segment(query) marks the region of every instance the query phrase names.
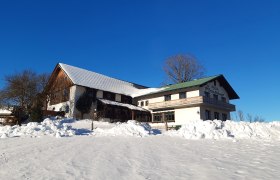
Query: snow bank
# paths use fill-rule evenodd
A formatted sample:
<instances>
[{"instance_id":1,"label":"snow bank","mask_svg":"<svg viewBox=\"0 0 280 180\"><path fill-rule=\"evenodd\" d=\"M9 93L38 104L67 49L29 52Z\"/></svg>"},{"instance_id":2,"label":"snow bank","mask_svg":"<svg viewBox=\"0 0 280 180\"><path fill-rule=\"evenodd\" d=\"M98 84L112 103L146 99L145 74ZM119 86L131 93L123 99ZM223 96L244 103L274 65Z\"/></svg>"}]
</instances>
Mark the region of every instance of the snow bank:
<instances>
[{"instance_id":1,"label":"snow bank","mask_svg":"<svg viewBox=\"0 0 280 180\"><path fill-rule=\"evenodd\" d=\"M190 121L186 124L181 127L178 131L169 131L164 134L174 136L179 136L183 137L187 139L226 139L230 138L243 139L276 139L280 140L280 122L261 123L257 122L256 123L242 122L226 121L224 122L219 120L209 121L195 120L197 121Z\"/></svg>"},{"instance_id":2,"label":"snow bank","mask_svg":"<svg viewBox=\"0 0 280 180\"><path fill-rule=\"evenodd\" d=\"M109 129L105 129L97 128L94 130L93 135L100 136L131 136L142 137L149 136L152 132L151 127L146 123L140 123L134 120L130 120L125 123L117 123L116 126Z\"/></svg>"},{"instance_id":3,"label":"snow bank","mask_svg":"<svg viewBox=\"0 0 280 180\"><path fill-rule=\"evenodd\" d=\"M47 135L57 137L66 137L76 135L110 136L126 136L145 137L151 135L156 134L156 129L152 130L151 126L146 123L141 123L134 120L130 120L125 123L113 123L94 121L94 130L91 132L91 120L84 120L78 121L71 119L54 120L46 119L41 123L32 122L26 125L18 126L0 126L0 138L5 138L21 136L26 136L37 137ZM182 137L189 139L267 139L280 140L280 122L260 123L259 122L253 123L244 122L226 121L224 122L219 120L209 121L196 120L192 121L189 121L178 130L177 131L173 130L165 132L162 135Z\"/></svg>"},{"instance_id":4,"label":"snow bank","mask_svg":"<svg viewBox=\"0 0 280 180\"><path fill-rule=\"evenodd\" d=\"M19 125L13 126L4 126L0 127L0 137L3 138L21 136L29 136L36 137L40 136L47 135L58 137L64 137L71 136L75 135L75 131L67 124L66 124L62 121L55 121L48 118L41 123L32 122L27 124L28 125L17 126Z\"/></svg>"}]
</instances>

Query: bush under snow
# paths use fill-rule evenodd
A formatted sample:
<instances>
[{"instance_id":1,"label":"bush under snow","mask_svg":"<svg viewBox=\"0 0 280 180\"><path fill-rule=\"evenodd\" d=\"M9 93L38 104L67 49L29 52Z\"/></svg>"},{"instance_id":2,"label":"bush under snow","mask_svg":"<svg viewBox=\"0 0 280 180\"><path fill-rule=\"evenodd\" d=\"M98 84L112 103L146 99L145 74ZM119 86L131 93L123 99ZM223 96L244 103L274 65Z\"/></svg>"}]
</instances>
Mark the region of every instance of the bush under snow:
<instances>
[{"instance_id":1,"label":"bush under snow","mask_svg":"<svg viewBox=\"0 0 280 180\"><path fill-rule=\"evenodd\" d=\"M276 139L280 140L280 122L261 123L259 122L253 123L245 122L225 121L225 122L218 120L208 121L197 120L193 121L190 121L184 125L177 131L169 131L164 134L174 136L179 136L183 137L187 139L226 139L230 138L243 139Z\"/></svg>"}]
</instances>

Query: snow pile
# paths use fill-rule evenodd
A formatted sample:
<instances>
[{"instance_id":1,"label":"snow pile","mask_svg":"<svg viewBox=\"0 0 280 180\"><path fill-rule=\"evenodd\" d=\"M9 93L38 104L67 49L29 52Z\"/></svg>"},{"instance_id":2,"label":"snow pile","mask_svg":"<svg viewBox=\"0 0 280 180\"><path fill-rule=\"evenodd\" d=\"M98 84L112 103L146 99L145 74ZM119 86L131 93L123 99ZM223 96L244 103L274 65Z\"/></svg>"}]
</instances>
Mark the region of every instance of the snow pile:
<instances>
[{"instance_id":1,"label":"snow pile","mask_svg":"<svg viewBox=\"0 0 280 180\"><path fill-rule=\"evenodd\" d=\"M58 137L64 137L71 136L75 135L75 131L67 124L65 124L61 121L55 121L48 118L41 122L42 123L33 122L20 126L17 125L13 126L6 126L0 127L0 137L3 138L21 136L27 136L36 137L40 136L47 135Z\"/></svg>"},{"instance_id":2,"label":"snow pile","mask_svg":"<svg viewBox=\"0 0 280 180\"><path fill-rule=\"evenodd\" d=\"M225 122L218 120L208 121L197 120L193 121L190 121L186 124L181 127L178 131L170 131L165 133L166 135L175 136L179 136L183 137L187 139L226 139L230 138L243 139L276 139L280 140L280 122L261 123L257 122L255 123L243 122L225 121Z\"/></svg>"},{"instance_id":3,"label":"snow pile","mask_svg":"<svg viewBox=\"0 0 280 180\"><path fill-rule=\"evenodd\" d=\"M187 139L217 139L226 138L230 137L230 133L225 129L223 129L224 126L222 121L214 120L215 121L211 121L193 120L195 121L190 121L186 124L181 127L178 131L169 131L165 133L165 134L173 136L181 136Z\"/></svg>"},{"instance_id":4,"label":"snow pile","mask_svg":"<svg viewBox=\"0 0 280 180\"><path fill-rule=\"evenodd\" d=\"M96 128L93 133L93 135L100 136L131 136L142 137L149 136L152 132L151 127L146 123L140 123L134 120L130 120L125 123L117 123L116 126L111 128L107 129Z\"/></svg>"},{"instance_id":5,"label":"snow pile","mask_svg":"<svg viewBox=\"0 0 280 180\"><path fill-rule=\"evenodd\" d=\"M268 122L270 123L262 122L258 122L252 123L246 122L242 122L226 121L224 124L224 129L227 129L235 138L242 139L254 138L255 139L276 139L280 140L280 122Z\"/></svg>"}]
</instances>

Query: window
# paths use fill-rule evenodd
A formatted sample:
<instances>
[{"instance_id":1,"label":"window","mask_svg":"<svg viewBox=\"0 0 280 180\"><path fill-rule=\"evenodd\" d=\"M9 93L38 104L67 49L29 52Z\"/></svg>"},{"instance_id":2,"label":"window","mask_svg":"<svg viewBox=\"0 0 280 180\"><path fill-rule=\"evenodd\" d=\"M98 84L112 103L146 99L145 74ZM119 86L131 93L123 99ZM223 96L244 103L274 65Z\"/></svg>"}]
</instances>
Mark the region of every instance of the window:
<instances>
[{"instance_id":1,"label":"window","mask_svg":"<svg viewBox=\"0 0 280 180\"><path fill-rule=\"evenodd\" d=\"M186 97L186 92L180 92L179 95L179 99L185 99Z\"/></svg>"},{"instance_id":2,"label":"window","mask_svg":"<svg viewBox=\"0 0 280 180\"><path fill-rule=\"evenodd\" d=\"M172 122L176 121L175 120L174 112L168 112L164 113L165 117L165 121Z\"/></svg>"},{"instance_id":3,"label":"window","mask_svg":"<svg viewBox=\"0 0 280 180\"><path fill-rule=\"evenodd\" d=\"M165 95L164 98L165 101L170 101L171 99L171 95Z\"/></svg>"},{"instance_id":4,"label":"window","mask_svg":"<svg viewBox=\"0 0 280 180\"><path fill-rule=\"evenodd\" d=\"M205 113L205 120L211 120L211 112L208 110L206 110Z\"/></svg>"},{"instance_id":5,"label":"window","mask_svg":"<svg viewBox=\"0 0 280 180\"><path fill-rule=\"evenodd\" d=\"M220 119L219 114L218 112L214 112L214 119L220 120L218 119Z\"/></svg>"},{"instance_id":6,"label":"window","mask_svg":"<svg viewBox=\"0 0 280 180\"><path fill-rule=\"evenodd\" d=\"M148 106L149 103L147 99L145 102L145 106Z\"/></svg>"},{"instance_id":7,"label":"window","mask_svg":"<svg viewBox=\"0 0 280 180\"><path fill-rule=\"evenodd\" d=\"M227 119L227 114L224 114L223 112L222 117L222 121L226 121Z\"/></svg>"},{"instance_id":8,"label":"window","mask_svg":"<svg viewBox=\"0 0 280 180\"><path fill-rule=\"evenodd\" d=\"M121 96L121 102L124 103L128 104L132 104L132 98L128 96L122 95ZM140 105L140 104L141 103L137 104Z\"/></svg>"},{"instance_id":9,"label":"window","mask_svg":"<svg viewBox=\"0 0 280 180\"><path fill-rule=\"evenodd\" d=\"M144 101L141 101L141 106L144 106Z\"/></svg>"},{"instance_id":10,"label":"window","mask_svg":"<svg viewBox=\"0 0 280 180\"><path fill-rule=\"evenodd\" d=\"M210 93L208 92L203 93L205 94L205 97L210 98Z\"/></svg>"},{"instance_id":11,"label":"window","mask_svg":"<svg viewBox=\"0 0 280 180\"><path fill-rule=\"evenodd\" d=\"M213 95L214 99L218 101L218 95L215 94Z\"/></svg>"},{"instance_id":12,"label":"window","mask_svg":"<svg viewBox=\"0 0 280 180\"><path fill-rule=\"evenodd\" d=\"M161 122L162 120L162 114L160 113L156 113L158 114L153 114L154 118L153 119L154 122Z\"/></svg>"},{"instance_id":13,"label":"window","mask_svg":"<svg viewBox=\"0 0 280 180\"><path fill-rule=\"evenodd\" d=\"M115 94L113 93L104 91L103 93L104 99L111 100L111 101L115 101Z\"/></svg>"},{"instance_id":14,"label":"window","mask_svg":"<svg viewBox=\"0 0 280 180\"><path fill-rule=\"evenodd\" d=\"M214 86L216 86L216 81L214 81Z\"/></svg>"},{"instance_id":15,"label":"window","mask_svg":"<svg viewBox=\"0 0 280 180\"><path fill-rule=\"evenodd\" d=\"M224 97L220 98L222 99L222 102L226 102L226 98Z\"/></svg>"}]
</instances>

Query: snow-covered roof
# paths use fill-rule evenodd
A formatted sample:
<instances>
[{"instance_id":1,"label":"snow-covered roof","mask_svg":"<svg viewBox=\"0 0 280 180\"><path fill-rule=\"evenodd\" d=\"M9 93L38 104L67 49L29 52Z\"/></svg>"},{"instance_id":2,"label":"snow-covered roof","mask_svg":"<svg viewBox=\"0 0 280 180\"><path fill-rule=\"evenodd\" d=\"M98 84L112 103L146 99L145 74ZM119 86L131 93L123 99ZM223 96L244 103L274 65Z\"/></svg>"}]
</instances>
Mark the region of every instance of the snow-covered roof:
<instances>
[{"instance_id":1,"label":"snow-covered roof","mask_svg":"<svg viewBox=\"0 0 280 180\"><path fill-rule=\"evenodd\" d=\"M0 115L11 115L12 113L12 112L6 109L0 109Z\"/></svg>"},{"instance_id":2,"label":"snow-covered roof","mask_svg":"<svg viewBox=\"0 0 280 180\"><path fill-rule=\"evenodd\" d=\"M149 111L145 109L140 107L129 104L119 103L121 102L112 101L104 99L99 99L102 103L111 105L120 106L128 108L132 110L145 111Z\"/></svg>"},{"instance_id":3,"label":"snow-covered roof","mask_svg":"<svg viewBox=\"0 0 280 180\"><path fill-rule=\"evenodd\" d=\"M140 93L142 95L144 91L144 87L140 88L141 86L136 84L120 80L113 78L97 73L87 70L69 65L61 63L59 63L59 65L64 71L72 81L74 84L91 88L112 92L120 94L128 95L133 97L138 94ZM151 88L146 88L146 89L150 89Z\"/></svg>"}]
</instances>

